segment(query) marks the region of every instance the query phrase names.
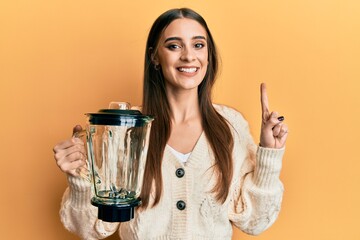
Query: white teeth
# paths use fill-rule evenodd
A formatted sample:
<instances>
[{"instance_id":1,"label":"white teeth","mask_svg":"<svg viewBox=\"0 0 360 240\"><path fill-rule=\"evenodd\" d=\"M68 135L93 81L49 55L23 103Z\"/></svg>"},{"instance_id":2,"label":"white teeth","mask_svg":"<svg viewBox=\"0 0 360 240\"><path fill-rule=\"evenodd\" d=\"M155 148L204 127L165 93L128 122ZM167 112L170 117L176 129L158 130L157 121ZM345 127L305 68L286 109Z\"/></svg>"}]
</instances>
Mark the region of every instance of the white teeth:
<instances>
[{"instance_id":1,"label":"white teeth","mask_svg":"<svg viewBox=\"0 0 360 240\"><path fill-rule=\"evenodd\" d=\"M181 72L185 72L190 73L196 72L197 68L179 68L180 73Z\"/></svg>"}]
</instances>

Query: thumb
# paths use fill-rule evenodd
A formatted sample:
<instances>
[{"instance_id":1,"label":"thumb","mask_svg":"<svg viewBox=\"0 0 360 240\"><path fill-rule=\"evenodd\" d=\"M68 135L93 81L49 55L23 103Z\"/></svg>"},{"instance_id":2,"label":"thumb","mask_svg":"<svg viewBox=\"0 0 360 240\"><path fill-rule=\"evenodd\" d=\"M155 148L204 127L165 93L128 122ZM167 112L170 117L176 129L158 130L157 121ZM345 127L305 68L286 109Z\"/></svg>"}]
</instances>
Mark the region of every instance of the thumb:
<instances>
[{"instance_id":1,"label":"thumb","mask_svg":"<svg viewBox=\"0 0 360 240\"><path fill-rule=\"evenodd\" d=\"M73 129L73 135L74 137L75 133L82 131L82 127L80 125L76 125Z\"/></svg>"},{"instance_id":2,"label":"thumb","mask_svg":"<svg viewBox=\"0 0 360 240\"><path fill-rule=\"evenodd\" d=\"M270 116L269 117L265 123L265 128L267 129L271 129L271 130L282 121L284 120L284 117L282 116L279 117L279 114L276 112L271 112Z\"/></svg>"}]
</instances>

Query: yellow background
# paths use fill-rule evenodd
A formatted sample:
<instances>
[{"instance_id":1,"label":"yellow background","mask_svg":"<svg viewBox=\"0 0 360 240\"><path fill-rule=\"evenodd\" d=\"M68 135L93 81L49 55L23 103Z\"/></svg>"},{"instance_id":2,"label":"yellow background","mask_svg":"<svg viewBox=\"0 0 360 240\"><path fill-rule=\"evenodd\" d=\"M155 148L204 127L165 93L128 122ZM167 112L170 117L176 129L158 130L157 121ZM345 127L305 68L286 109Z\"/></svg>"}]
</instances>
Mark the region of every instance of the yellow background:
<instances>
[{"instance_id":1,"label":"yellow background","mask_svg":"<svg viewBox=\"0 0 360 240\"><path fill-rule=\"evenodd\" d=\"M233 239L300 240L359 240L360 192L359 124L360 110L360 0L304 0L208 1L194 0L190 1L160 0L147 1L41 0L1 0L0 5L0 157L0 208L0 227L1 239L69 240L78 238L64 230L59 220L58 211L62 194L66 187L66 179L54 162L52 148L59 141L70 137L72 128L76 123L85 124L84 113L106 107L111 100L124 100L136 105L141 103L143 61L145 42L149 28L157 16L169 8L186 6L194 9L205 17L217 43L222 58L223 66L214 96L216 102L230 105L240 110L250 123L254 138L258 141L260 118L259 83L267 82L271 108L285 115L290 131L281 177L286 189L281 212L277 221L271 228L258 237L247 236L236 229Z\"/></svg>"}]
</instances>

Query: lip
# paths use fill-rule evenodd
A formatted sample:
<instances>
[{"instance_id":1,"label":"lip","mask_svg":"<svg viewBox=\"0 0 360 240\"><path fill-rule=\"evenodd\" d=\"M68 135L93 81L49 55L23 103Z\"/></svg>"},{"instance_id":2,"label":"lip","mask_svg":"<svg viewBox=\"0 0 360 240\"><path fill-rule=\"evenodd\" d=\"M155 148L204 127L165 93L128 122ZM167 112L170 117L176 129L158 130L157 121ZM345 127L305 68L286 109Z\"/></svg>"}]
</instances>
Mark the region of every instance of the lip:
<instances>
[{"instance_id":1,"label":"lip","mask_svg":"<svg viewBox=\"0 0 360 240\"><path fill-rule=\"evenodd\" d=\"M180 66L176 68L180 73L189 74L193 74L197 73L200 68L201 67L193 66ZM197 69L193 72L179 71L181 70L179 69Z\"/></svg>"}]
</instances>

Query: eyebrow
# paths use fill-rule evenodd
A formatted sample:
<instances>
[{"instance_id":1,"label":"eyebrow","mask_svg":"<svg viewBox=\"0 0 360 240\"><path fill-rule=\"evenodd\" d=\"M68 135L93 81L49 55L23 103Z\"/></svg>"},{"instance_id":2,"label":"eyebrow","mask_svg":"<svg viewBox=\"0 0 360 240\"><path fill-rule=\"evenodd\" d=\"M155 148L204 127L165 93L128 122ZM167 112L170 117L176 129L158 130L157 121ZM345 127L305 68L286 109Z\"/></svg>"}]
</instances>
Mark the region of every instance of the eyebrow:
<instances>
[{"instance_id":1,"label":"eyebrow","mask_svg":"<svg viewBox=\"0 0 360 240\"><path fill-rule=\"evenodd\" d=\"M168 38L164 41L165 43L169 41L176 40L180 41L183 40L179 37L170 37ZM203 36L195 36L191 39L201 39L205 40L207 39Z\"/></svg>"}]
</instances>

